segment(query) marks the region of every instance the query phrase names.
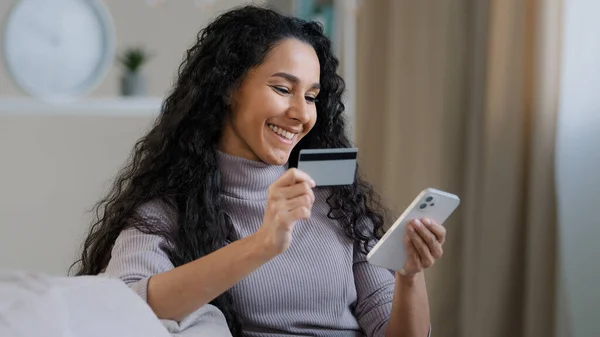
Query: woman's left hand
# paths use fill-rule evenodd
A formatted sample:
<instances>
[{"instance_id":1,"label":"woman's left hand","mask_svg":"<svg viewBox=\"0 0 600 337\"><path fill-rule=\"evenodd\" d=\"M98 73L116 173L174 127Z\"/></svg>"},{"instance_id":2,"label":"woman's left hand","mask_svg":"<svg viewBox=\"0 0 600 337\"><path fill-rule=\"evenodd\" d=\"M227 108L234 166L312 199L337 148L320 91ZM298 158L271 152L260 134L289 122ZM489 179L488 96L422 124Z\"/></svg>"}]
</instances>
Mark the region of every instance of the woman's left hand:
<instances>
[{"instance_id":1,"label":"woman's left hand","mask_svg":"<svg viewBox=\"0 0 600 337\"><path fill-rule=\"evenodd\" d=\"M412 276L430 267L443 255L443 251L442 247L445 240L446 231L444 227L428 219L414 219L406 226L406 233L404 237L404 242L407 253L407 259L403 268L398 274L405 276Z\"/></svg>"}]
</instances>

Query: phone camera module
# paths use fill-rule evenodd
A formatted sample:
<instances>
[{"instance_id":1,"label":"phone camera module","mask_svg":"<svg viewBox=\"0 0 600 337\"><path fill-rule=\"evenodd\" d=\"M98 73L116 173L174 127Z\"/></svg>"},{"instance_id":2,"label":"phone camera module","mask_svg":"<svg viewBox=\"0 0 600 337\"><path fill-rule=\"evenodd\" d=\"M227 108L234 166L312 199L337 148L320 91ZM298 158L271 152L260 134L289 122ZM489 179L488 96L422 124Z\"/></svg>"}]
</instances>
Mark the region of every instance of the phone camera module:
<instances>
[{"instance_id":1,"label":"phone camera module","mask_svg":"<svg viewBox=\"0 0 600 337\"><path fill-rule=\"evenodd\" d=\"M434 197L430 196L426 198L426 202L430 202L434 199L432 198Z\"/></svg>"},{"instance_id":2,"label":"phone camera module","mask_svg":"<svg viewBox=\"0 0 600 337\"><path fill-rule=\"evenodd\" d=\"M427 207L427 204L423 203L425 204L421 204L420 207L420 209L423 209Z\"/></svg>"}]
</instances>

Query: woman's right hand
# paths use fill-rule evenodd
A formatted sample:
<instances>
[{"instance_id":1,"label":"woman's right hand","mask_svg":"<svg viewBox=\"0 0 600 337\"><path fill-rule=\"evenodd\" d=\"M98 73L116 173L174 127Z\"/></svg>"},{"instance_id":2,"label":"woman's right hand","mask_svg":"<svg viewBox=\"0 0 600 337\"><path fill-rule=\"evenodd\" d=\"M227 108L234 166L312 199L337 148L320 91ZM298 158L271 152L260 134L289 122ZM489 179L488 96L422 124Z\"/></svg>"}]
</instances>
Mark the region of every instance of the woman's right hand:
<instances>
[{"instance_id":1,"label":"woman's right hand","mask_svg":"<svg viewBox=\"0 0 600 337\"><path fill-rule=\"evenodd\" d=\"M315 188L315 182L305 173L297 169L293 168L288 170L277 180L269 187L267 203L262 226L255 234L260 240L264 247L270 254L275 255L282 253L290 246L293 230L295 225L298 220L307 219L310 217L311 211L315 198L312 188Z\"/></svg>"}]
</instances>

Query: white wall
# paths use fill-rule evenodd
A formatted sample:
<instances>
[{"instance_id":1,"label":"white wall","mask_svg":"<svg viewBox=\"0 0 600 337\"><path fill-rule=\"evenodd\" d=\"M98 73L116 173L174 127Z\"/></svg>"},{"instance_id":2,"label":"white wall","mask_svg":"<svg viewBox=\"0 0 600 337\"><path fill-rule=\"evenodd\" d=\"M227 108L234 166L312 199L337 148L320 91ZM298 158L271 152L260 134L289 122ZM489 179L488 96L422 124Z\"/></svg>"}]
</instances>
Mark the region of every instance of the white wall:
<instances>
[{"instance_id":1,"label":"white wall","mask_svg":"<svg viewBox=\"0 0 600 337\"><path fill-rule=\"evenodd\" d=\"M564 0L564 25L562 73L556 156L559 211L560 286L559 293L560 299L558 327L561 336L585 337L600 336L600 286L600 216L598 212L600 208L600 0Z\"/></svg>"},{"instance_id":2,"label":"white wall","mask_svg":"<svg viewBox=\"0 0 600 337\"><path fill-rule=\"evenodd\" d=\"M0 268L36 270L59 275L66 274L68 267L74 260L90 222L91 214L87 212L99 199L128 156L135 141L150 124L153 118L150 114L146 116L103 116L101 111L95 116L61 116L53 115L43 116L27 111L18 111L26 115L3 115L0 108ZM79 113L84 114L90 112L82 109Z\"/></svg>"}]
</instances>

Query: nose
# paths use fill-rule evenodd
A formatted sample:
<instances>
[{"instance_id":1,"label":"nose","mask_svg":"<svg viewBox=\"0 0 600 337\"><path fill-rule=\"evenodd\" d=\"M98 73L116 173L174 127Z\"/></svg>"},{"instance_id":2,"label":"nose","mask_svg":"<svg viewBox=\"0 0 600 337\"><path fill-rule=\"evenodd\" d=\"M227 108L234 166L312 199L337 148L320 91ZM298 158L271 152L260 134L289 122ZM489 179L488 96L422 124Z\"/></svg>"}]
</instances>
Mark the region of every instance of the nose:
<instances>
[{"instance_id":1,"label":"nose","mask_svg":"<svg viewBox=\"0 0 600 337\"><path fill-rule=\"evenodd\" d=\"M311 110L308 104L303 96L300 96L300 98L295 98L291 100L290 105L286 113L289 118L296 120L303 124L307 124L310 120L311 116Z\"/></svg>"}]
</instances>

